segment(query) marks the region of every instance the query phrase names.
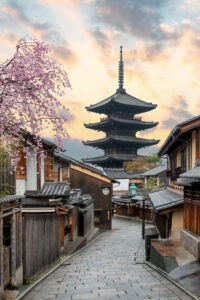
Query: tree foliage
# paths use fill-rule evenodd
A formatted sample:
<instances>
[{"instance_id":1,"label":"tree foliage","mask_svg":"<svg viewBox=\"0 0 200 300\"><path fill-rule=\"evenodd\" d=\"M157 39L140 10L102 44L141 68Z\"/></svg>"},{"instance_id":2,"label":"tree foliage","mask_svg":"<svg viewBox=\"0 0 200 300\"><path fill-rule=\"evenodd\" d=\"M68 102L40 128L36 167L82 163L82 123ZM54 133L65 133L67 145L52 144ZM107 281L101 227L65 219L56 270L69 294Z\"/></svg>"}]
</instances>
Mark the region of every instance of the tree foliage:
<instances>
[{"instance_id":1,"label":"tree foliage","mask_svg":"<svg viewBox=\"0 0 200 300\"><path fill-rule=\"evenodd\" d=\"M157 154L153 154L155 155L144 157L138 157L129 162L125 162L124 165L124 167L127 173L136 172L145 172L153 168L161 162L160 156L159 158Z\"/></svg>"},{"instance_id":2,"label":"tree foliage","mask_svg":"<svg viewBox=\"0 0 200 300\"><path fill-rule=\"evenodd\" d=\"M65 88L70 87L70 85L67 74L55 60L48 55L53 47L33 38L22 38L16 46L16 50L12 58L0 65L0 136L3 137L7 150L12 158L19 155L18 149L23 143L23 150L28 156L30 145L34 150L35 156L41 151L41 132L46 128L51 129L54 136L54 140L57 144L58 148L62 148L62 139L68 135L64 126L66 120L67 110L58 99L65 94ZM22 129L30 132L34 137L34 142L29 141L28 144L22 134ZM13 153L11 145L15 144L15 156Z\"/></svg>"},{"instance_id":3,"label":"tree foliage","mask_svg":"<svg viewBox=\"0 0 200 300\"><path fill-rule=\"evenodd\" d=\"M152 154L154 155L148 156L147 155L146 160L149 164L150 163L154 164L161 163L162 160L161 159L157 154Z\"/></svg>"},{"instance_id":4,"label":"tree foliage","mask_svg":"<svg viewBox=\"0 0 200 300\"><path fill-rule=\"evenodd\" d=\"M11 163L10 158L8 154L5 150L1 143L0 144L0 177L3 177L8 174L5 173L9 173L11 169L10 170ZM14 189L14 186L13 186L7 182L8 183L1 183L0 190L0 197L4 197L4 196L12 194Z\"/></svg>"},{"instance_id":5,"label":"tree foliage","mask_svg":"<svg viewBox=\"0 0 200 300\"><path fill-rule=\"evenodd\" d=\"M147 180L147 182L144 187L146 192L148 193L149 192L156 189L160 188L164 186L164 184L162 184L158 185L157 182L157 178L155 177L149 177Z\"/></svg>"}]
</instances>

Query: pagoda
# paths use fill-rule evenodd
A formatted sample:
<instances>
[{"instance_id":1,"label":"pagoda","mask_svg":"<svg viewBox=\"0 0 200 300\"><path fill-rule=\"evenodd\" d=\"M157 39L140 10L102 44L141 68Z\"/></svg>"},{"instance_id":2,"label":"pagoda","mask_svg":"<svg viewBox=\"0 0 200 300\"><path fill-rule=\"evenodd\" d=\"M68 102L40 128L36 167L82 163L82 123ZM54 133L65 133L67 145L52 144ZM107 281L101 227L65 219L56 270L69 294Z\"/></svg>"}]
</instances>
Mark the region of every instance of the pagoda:
<instances>
[{"instance_id":1,"label":"pagoda","mask_svg":"<svg viewBox=\"0 0 200 300\"><path fill-rule=\"evenodd\" d=\"M140 118L135 116L135 115L153 110L157 105L140 100L128 94L123 86L124 80L124 64L122 56L122 45L120 48L119 74L118 76L119 86L115 93L104 100L86 108L89 112L93 112L106 115L106 118L100 119L100 122L87 124L83 124L88 128L99 131L103 131L105 133L105 137L97 140L83 142L84 145L90 146L104 150L104 155L102 156L84 159L84 162L100 166L104 168L123 168L123 162L129 161L137 157L137 150L143 147L155 145L159 142L159 140L151 139L153 140L140 138L136 136L137 132L142 130L149 129L156 126L159 122L145 122Z\"/></svg>"}]
</instances>

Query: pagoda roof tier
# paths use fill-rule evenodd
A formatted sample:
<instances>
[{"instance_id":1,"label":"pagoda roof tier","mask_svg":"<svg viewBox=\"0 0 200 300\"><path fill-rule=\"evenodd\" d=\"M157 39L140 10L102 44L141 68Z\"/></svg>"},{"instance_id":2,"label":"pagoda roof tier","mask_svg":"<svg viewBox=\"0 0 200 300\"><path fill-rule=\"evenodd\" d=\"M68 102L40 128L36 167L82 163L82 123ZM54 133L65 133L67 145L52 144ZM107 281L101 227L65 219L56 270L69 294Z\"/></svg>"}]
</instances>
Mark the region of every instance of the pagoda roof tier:
<instances>
[{"instance_id":1,"label":"pagoda roof tier","mask_svg":"<svg viewBox=\"0 0 200 300\"><path fill-rule=\"evenodd\" d=\"M95 123L84 124L86 128L87 128L98 130L107 132L106 131L108 130L109 126L115 126L115 128L118 126L122 126L130 128L136 131L148 129L154 127L158 125L158 122L148 122L136 119L124 119L117 117L111 116L108 118L103 119L99 122Z\"/></svg>"},{"instance_id":2,"label":"pagoda roof tier","mask_svg":"<svg viewBox=\"0 0 200 300\"><path fill-rule=\"evenodd\" d=\"M157 105L140 100L128 94L124 91L120 92L120 91L98 103L93 105L91 105L88 107L86 107L87 110L91 112L95 112L100 114L104 114L108 115L112 113L118 113L137 114L149 111L155 109Z\"/></svg>"},{"instance_id":3,"label":"pagoda roof tier","mask_svg":"<svg viewBox=\"0 0 200 300\"><path fill-rule=\"evenodd\" d=\"M100 139L92 141L83 142L84 145L96 147L103 149L107 148L107 146L111 146L114 147L118 145L121 147L123 142L123 147L129 147L132 149L137 149L141 147L156 145L160 141L154 139L152 140L139 138L131 136L111 136L113 135Z\"/></svg>"},{"instance_id":4,"label":"pagoda roof tier","mask_svg":"<svg viewBox=\"0 0 200 300\"><path fill-rule=\"evenodd\" d=\"M108 154L110 155L106 155L97 157L83 159L83 160L85 163L94 164L104 167L109 165L109 164L113 165L114 164L119 164L119 165L123 163L123 162L130 161L135 158L139 156L135 154Z\"/></svg>"}]
</instances>

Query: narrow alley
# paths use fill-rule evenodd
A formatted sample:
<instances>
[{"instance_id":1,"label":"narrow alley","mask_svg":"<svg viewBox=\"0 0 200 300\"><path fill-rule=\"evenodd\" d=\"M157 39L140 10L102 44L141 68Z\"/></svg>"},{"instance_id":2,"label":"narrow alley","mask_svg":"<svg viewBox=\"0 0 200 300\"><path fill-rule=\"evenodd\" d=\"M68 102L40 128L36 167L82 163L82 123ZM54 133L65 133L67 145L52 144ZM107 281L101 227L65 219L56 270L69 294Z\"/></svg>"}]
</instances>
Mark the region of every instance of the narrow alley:
<instances>
[{"instance_id":1,"label":"narrow alley","mask_svg":"<svg viewBox=\"0 0 200 300\"><path fill-rule=\"evenodd\" d=\"M24 299L27 300L34 300L55 299L60 300L77 299L105 299L109 300L122 299L169 299L173 300L178 299L193 299L170 282L148 266L143 263L143 255L144 250L141 241L141 224L125 219L113 217L113 230L105 233L89 246L69 260L65 262L54 272L32 290Z\"/></svg>"}]
</instances>

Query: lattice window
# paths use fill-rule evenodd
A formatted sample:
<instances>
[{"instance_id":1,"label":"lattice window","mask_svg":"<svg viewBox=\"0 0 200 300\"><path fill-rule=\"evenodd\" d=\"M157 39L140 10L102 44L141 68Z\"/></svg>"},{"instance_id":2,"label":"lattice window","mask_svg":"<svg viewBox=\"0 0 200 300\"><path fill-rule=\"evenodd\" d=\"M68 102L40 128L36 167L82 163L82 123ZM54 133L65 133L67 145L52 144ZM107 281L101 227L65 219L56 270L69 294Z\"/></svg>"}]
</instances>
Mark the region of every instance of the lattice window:
<instances>
[{"instance_id":1,"label":"lattice window","mask_svg":"<svg viewBox=\"0 0 200 300\"><path fill-rule=\"evenodd\" d=\"M45 168L44 166L45 172L45 181L54 181L54 153L49 151L46 151L45 156Z\"/></svg>"},{"instance_id":2,"label":"lattice window","mask_svg":"<svg viewBox=\"0 0 200 300\"><path fill-rule=\"evenodd\" d=\"M16 179L26 179L26 160L25 155L22 151L20 154L20 160L17 164L16 171Z\"/></svg>"}]
</instances>

